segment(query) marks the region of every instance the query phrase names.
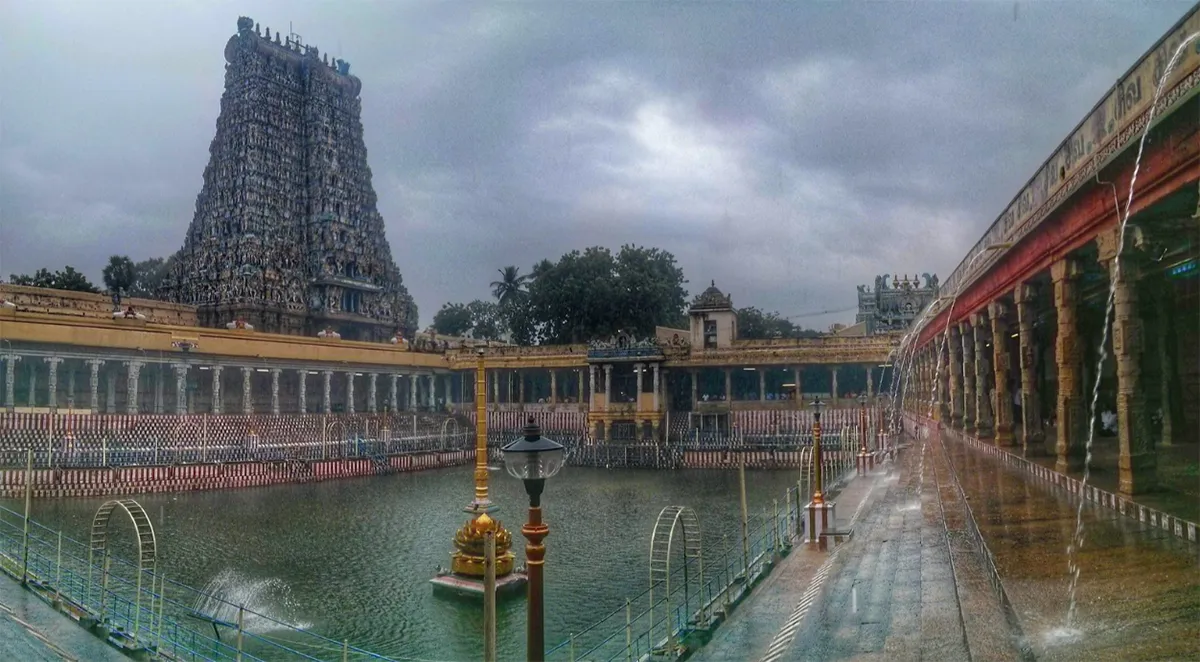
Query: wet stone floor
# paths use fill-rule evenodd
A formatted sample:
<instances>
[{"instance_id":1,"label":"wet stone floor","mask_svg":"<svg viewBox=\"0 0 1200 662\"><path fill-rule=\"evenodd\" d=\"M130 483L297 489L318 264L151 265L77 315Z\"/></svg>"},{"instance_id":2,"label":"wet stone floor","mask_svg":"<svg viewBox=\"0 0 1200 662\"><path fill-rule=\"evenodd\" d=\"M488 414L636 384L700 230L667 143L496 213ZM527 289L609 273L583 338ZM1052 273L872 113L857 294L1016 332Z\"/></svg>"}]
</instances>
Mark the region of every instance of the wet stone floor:
<instances>
[{"instance_id":1,"label":"wet stone floor","mask_svg":"<svg viewBox=\"0 0 1200 662\"><path fill-rule=\"evenodd\" d=\"M1080 504L1059 491L952 440L943 441L936 435L908 443L887 478L879 479L849 541L835 553L824 586L801 622L789 624L795 634L786 647L775 645L763 660L1088 660L1200 660L1200 565L1196 546L1097 506ZM1081 573L1075 593L1077 611L1072 622L1066 620L1070 603L1067 549L1081 513L1085 540L1077 561ZM791 601L802 600L800 592L792 591Z\"/></svg>"}]
</instances>

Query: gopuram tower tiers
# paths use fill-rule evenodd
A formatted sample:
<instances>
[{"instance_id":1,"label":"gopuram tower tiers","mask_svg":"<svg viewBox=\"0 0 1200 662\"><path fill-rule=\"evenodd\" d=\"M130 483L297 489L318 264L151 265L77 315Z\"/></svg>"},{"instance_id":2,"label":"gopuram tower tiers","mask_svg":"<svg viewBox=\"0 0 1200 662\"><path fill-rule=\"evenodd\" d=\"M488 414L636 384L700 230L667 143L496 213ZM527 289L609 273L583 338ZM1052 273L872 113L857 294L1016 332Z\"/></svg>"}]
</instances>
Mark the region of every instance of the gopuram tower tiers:
<instances>
[{"instance_id":1,"label":"gopuram tower tiers","mask_svg":"<svg viewBox=\"0 0 1200 662\"><path fill-rule=\"evenodd\" d=\"M227 62L220 114L194 216L164 288L168 300L197 306L201 325L220 328L237 319L268 332L311 335L330 327L347 339L384 341L398 331L410 338L417 322L416 307L393 260L371 180L361 122L360 79L349 74L349 63L322 57L317 48L267 29L264 35L250 18L241 17L223 52Z\"/></svg>"}]
</instances>

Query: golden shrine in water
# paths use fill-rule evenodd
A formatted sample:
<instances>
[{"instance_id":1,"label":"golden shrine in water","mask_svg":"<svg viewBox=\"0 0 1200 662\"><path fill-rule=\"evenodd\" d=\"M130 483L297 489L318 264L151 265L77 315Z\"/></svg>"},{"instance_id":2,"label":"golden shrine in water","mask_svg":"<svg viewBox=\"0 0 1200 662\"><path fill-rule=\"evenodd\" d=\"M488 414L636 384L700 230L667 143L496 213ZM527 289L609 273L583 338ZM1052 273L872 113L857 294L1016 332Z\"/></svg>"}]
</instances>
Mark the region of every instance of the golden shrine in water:
<instances>
[{"instance_id":1,"label":"golden shrine in water","mask_svg":"<svg viewBox=\"0 0 1200 662\"><path fill-rule=\"evenodd\" d=\"M511 551L512 537L499 521L489 516L499 508L490 501L488 486L488 467L486 393L484 354L480 350L477 361L475 389L476 399L476 459L474 473L475 497L463 510L478 515L469 520L456 532L453 543L456 551L451 552L451 566L449 571L441 570L431 581L435 587L464 595L483 595L486 564L485 549L487 534L491 531L495 537L495 573L497 594L506 594L527 584L527 576L523 570L515 569L515 554Z\"/></svg>"}]
</instances>

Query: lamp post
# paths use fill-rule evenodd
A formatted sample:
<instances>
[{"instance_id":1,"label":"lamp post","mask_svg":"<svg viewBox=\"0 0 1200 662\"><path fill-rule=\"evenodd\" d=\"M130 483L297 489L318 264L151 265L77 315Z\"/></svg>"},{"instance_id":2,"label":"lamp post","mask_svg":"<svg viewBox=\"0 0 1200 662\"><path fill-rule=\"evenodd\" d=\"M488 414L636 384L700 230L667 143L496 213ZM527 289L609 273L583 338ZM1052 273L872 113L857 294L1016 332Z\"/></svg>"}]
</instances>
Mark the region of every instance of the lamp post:
<instances>
[{"instance_id":1,"label":"lamp post","mask_svg":"<svg viewBox=\"0 0 1200 662\"><path fill-rule=\"evenodd\" d=\"M812 430L814 451L814 462L815 468L814 491L812 498L813 504L824 504L822 489L823 485L822 450L821 437L820 410L825 404L817 396L810 405L814 410L814 421Z\"/></svg>"},{"instance_id":2,"label":"lamp post","mask_svg":"<svg viewBox=\"0 0 1200 662\"><path fill-rule=\"evenodd\" d=\"M548 534L548 528L542 521L540 499L546 479L554 476L562 466L564 458L564 450L562 445L541 436L540 428L531 416L522 436L502 449L507 473L523 481L529 500L528 522L522 526L521 532L527 540L526 550L528 611L527 624L527 661L532 662L542 662L544 658L543 572L545 548L542 542Z\"/></svg>"},{"instance_id":3,"label":"lamp post","mask_svg":"<svg viewBox=\"0 0 1200 662\"><path fill-rule=\"evenodd\" d=\"M871 456L867 447L867 416L865 407L867 400L866 394L860 394L857 399L860 405L860 448L857 459L858 461L858 475L866 475L871 467Z\"/></svg>"},{"instance_id":4,"label":"lamp post","mask_svg":"<svg viewBox=\"0 0 1200 662\"><path fill-rule=\"evenodd\" d=\"M826 550L827 544L824 535L834 520L833 513L833 504L826 502L823 492L823 466L820 417L820 408L826 405L817 396L810 405L814 409L813 438L813 457L815 469L814 491L808 507L809 522L807 542L822 550Z\"/></svg>"}]
</instances>

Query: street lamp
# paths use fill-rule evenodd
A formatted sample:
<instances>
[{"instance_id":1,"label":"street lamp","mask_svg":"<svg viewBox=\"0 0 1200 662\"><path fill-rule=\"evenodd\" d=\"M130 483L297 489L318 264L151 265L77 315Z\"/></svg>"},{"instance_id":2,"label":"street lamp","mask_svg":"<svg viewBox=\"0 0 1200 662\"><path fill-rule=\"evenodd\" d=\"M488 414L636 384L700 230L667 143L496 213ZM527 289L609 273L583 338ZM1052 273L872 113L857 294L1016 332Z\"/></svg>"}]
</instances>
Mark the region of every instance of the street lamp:
<instances>
[{"instance_id":1,"label":"street lamp","mask_svg":"<svg viewBox=\"0 0 1200 662\"><path fill-rule=\"evenodd\" d=\"M823 492L823 466L821 440L820 409L825 405L817 396L810 405L814 409L813 438L815 474L814 489L811 501L807 507L809 520L808 531L808 542L823 551L828 548L825 535L835 521L834 514L834 504L826 502Z\"/></svg>"},{"instance_id":2,"label":"street lamp","mask_svg":"<svg viewBox=\"0 0 1200 662\"><path fill-rule=\"evenodd\" d=\"M812 430L813 438L815 474L814 487L814 492L812 496L812 502L815 504L824 504L824 497L822 492L823 482L822 456L821 437L820 410L825 404L817 396L810 405L814 410L814 421Z\"/></svg>"},{"instance_id":3,"label":"street lamp","mask_svg":"<svg viewBox=\"0 0 1200 662\"><path fill-rule=\"evenodd\" d=\"M859 475L866 475L870 469L870 454L867 447L867 418L865 406L868 400L866 394L860 394L857 399L860 405L860 449L858 455L858 471Z\"/></svg>"},{"instance_id":4,"label":"street lamp","mask_svg":"<svg viewBox=\"0 0 1200 662\"><path fill-rule=\"evenodd\" d=\"M523 481L529 500L528 522L522 526L521 532L527 540L526 550L528 611L527 628L527 661L532 662L542 662L544 655L543 572L545 548L541 541L548 535L548 528L542 521L540 499L546 479L554 476L561 469L564 459L564 449L562 445L541 436L541 431L534 419L530 417L523 436L505 446L502 450L506 469L509 474Z\"/></svg>"}]
</instances>

